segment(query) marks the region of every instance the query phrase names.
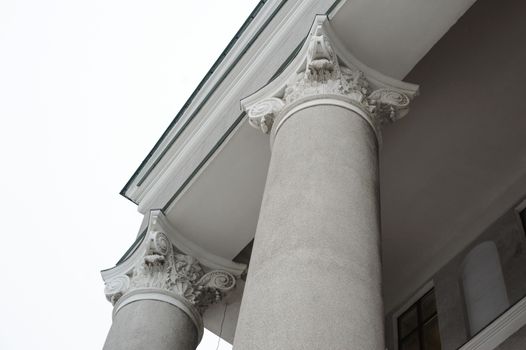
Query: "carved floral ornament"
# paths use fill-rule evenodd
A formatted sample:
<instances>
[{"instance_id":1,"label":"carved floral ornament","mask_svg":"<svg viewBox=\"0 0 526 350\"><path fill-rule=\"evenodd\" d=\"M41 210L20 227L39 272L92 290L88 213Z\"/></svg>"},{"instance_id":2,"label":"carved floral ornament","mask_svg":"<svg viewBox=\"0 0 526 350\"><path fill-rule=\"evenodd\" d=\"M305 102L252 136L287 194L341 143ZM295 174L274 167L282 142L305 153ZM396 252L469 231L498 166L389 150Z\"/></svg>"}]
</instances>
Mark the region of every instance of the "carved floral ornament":
<instances>
[{"instance_id":1,"label":"carved floral ornament","mask_svg":"<svg viewBox=\"0 0 526 350\"><path fill-rule=\"evenodd\" d=\"M318 96L336 96L345 100L357 107L366 114L368 119L377 131L381 125L399 119L407 114L411 96L395 88L378 86L378 84L371 84L365 73L355 67L348 67L341 63L323 27L324 18L317 17L309 39L307 45L304 62L300 68L292 73L282 88L274 89L275 93L265 96L265 92L259 92L246 99L254 102L242 102L243 106L247 112L249 123L253 126L260 129L265 133L270 133L275 117L288 106L303 99ZM416 87L413 95L416 94Z\"/></svg>"},{"instance_id":2,"label":"carved floral ornament","mask_svg":"<svg viewBox=\"0 0 526 350\"><path fill-rule=\"evenodd\" d=\"M114 277L105 282L105 295L113 305L124 295L138 289L150 288L162 290L173 293L183 298L201 314L211 304L220 301L224 294L235 286L235 277L227 271L216 270L205 273L202 266L196 258L176 251L167 236L163 232L154 231L149 233L147 245L141 260L128 272Z\"/></svg>"}]
</instances>

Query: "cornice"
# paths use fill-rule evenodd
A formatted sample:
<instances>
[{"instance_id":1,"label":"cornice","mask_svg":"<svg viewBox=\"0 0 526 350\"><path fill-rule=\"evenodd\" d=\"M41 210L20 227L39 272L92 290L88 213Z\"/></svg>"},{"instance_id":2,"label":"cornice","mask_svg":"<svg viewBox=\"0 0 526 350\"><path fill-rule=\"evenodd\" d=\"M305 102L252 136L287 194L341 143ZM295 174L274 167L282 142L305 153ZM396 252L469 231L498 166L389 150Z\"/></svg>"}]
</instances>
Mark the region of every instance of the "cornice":
<instances>
[{"instance_id":1,"label":"cornice","mask_svg":"<svg viewBox=\"0 0 526 350\"><path fill-rule=\"evenodd\" d=\"M201 105L206 101L208 97L218 86L230 70L243 55L251 43L268 24L275 14L288 0L272 1L261 0L257 5L221 54L206 74L167 128L119 193L137 204L136 200L129 195L129 191L133 189L133 185L140 187L167 152L199 110Z\"/></svg>"},{"instance_id":2,"label":"cornice","mask_svg":"<svg viewBox=\"0 0 526 350\"><path fill-rule=\"evenodd\" d=\"M235 45L229 56L217 69L189 106L173 128L164 136L164 140L158 144L156 154L143 164L143 168L125 188L123 194L137 204L141 213L146 213L150 208L161 207L166 210L165 204L174 202L171 197L175 193L181 193L180 189L188 184L188 178L203 166L202 159L212 160L225 135L239 116L239 101L246 91L252 91L259 85L267 82L286 58L303 38L304 29L311 13L324 13L346 0L319 0L297 1L268 1ZM139 177L143 178L138 187Z\"/></svg>"}]
</instances>

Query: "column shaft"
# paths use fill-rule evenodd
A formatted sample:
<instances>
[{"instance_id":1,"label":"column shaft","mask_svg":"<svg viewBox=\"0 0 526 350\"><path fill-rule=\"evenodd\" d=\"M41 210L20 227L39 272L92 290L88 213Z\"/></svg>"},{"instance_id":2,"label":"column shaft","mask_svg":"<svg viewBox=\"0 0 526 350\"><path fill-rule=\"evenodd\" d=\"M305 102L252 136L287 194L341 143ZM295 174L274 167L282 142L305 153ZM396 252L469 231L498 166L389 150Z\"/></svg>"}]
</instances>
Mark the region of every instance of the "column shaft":
<instances>
[{"instance_id":1,"label":"column shaft","mask_svg":"<svg viewBox=\"0 0 526 350\"><path fill-rule=\"evenodd\" d=\"M351 110L335 105L316 105L296 112L280 126L273 144L270 166L256 234L255 241L234 344L235 350L270 349L339 349L384 350L380 255L377 140L372 128L364 119ZM279 116L273 127L280 124Z\"/></svg>"},{"instance_id":2,"label":"column shaft","mask_svg":"<svg viewBox=\"0 0 526 350\"><path fill-rule=\"evenodd\" d=\"M146 349L159 350L195 350L198 344L196 327L192 321L186 313L175 306L165 302L154 300L138 300L122 307L115 316L107 338L103 350L142 350Z\"/></svg>"}]
</instances>

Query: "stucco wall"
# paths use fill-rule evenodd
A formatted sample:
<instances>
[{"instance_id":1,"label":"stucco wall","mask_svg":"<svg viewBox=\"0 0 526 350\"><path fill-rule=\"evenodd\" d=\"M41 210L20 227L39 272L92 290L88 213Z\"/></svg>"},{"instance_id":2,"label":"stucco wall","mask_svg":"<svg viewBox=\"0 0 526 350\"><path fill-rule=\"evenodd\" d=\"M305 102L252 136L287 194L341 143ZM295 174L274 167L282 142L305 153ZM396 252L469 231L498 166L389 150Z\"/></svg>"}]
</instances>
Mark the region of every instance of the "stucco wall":
<instances>
[{"instance_id":1,"label":"stucco wall","mask_svg":"<svg viewBox=\"0 0 526 350\"><path fill-rule=\"evenodd\" d=\"M463 263L466 256L472 249L480 243L490 240L496 244L499 254L508 296L511 306L526 295L526 237L522 229L514 208L510 208L507 212L491 225L475 240L458 255L435 274L431 279L434 285L436 295L439 324L442 343L442 350L456 350L469 339L469 330L462 287L462 277ZM523 349L526 345L526 330L523 329L515 334L513 338L504 344L502 348L508 350ZM389 313L386 318L387 332L387 342L389 349L395 349L394 344L393 313ZM522 341L522 348L513 348L514 344L520 343Z\"/></svg>"},{"instance_id":2,"label":"stucco wall","mask_svg":"<svg viewBox=\"0 0 526 350\"><path fill-rule=\"evenodd\" d=\"M526 348L526 326L524 327L523 327L518 331L499 346L494 350L522 350Z\"/></svg>"},{"instance_id":3,"label":"stucco wall","mask_svg":"<svg viewBox=\"0 0 526 350\"><path fill-rule=\"evenodd\" d=\"M526 46L516 44L524 41L526 30L524 23L525 2L516 0L478 0L470 9L415 67L405 80L422 84L422 92L419 98L424 106L430 106L434 109L428 113L439 119L441 115L454 113L460 118L474 118L473 128L478 128L476 118L482 113L493 113L494 117L504 122L504 116L523 118L523 113L506 103L498 103L499 109L495 112L489 107L494 106L494 97L500 101L512 91L522 91L524 68L523 59L526 55ZM433 281L436 293L438 314L443 350L456 350L470 338L461 281L463 260L468 252L479 243L489 240L494 242L498 249L509 301L511 305L526 295L526 239L513 209L502 208L503 215L479 235L473 242L428 280ZM497 349L516 350L526 349L526 330L523 328ZM396 308L386 316L386 344L389 350L395 349L393 315L400 308ZM451 96L462 96L462 103L453 102ZM473 106L484 106L479 110ZM517 148L517 153L525 150ZM489 172L493 169L480 169ZM503 180L502 187L508 183ZM404 305L408 301L404 301L399 304Z\"/></svg>"}]
</instances>

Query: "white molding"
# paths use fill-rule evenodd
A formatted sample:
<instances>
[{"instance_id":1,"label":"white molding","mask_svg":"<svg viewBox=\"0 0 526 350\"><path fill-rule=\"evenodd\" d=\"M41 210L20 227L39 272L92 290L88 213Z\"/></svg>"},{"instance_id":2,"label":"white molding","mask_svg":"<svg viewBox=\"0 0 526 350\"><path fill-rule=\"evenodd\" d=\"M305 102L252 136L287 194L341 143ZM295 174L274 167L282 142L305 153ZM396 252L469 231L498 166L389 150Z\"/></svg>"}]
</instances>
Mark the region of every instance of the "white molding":
<instances>
[{"instance_id":1,"label":"white molding","mask_svg":"<svg viewBox=\"0 0 526 350\"><path fill-rule=\"evenodd\" d=\"M182 235L173 227L160 210L152 210L150 214L146 237L152 232L162 232L166 234L177 249L183 253L194 257L199 260L202 266L211 270L223 270L228 272L238 278L246 269L246 265L234 262L211 253L202 248ZM147 239L144 239L141 243L129 257L119 265L109 269L101 271L102 278L106 281L120 275L126 274L134 268L139 260L141 260L148 245Z\"/></svg>"},{"instance_id":2,"label":"white molding","mask_svg":"<svg viewBox=\"0 0 526 350\"><path fill-rule=\"evenodd\" d=\"M201 340L203 335L203 321L201 316L191 304L182 297L176 294L161 289L147 288L136 289L120 298L118 302L115 304L112 315L113 319L123 307L134 302L144 300L152 300L165 302L175 306L187 314L196 327L198 334L198 344Z\"/></svg>"},{"instance_id":3,"label":"white molding","mask_svg":"<svg viewBox=\"0 0 526 350\"><path fill-rule=\"evenodd\" d=\"M526 297L518 302L472 338L472 339L458 349L460 350L493 350L515 333L521 328L526 325Z\"/></svg>"},{"instance_id":4,"label":"white molding","mask_svg":"<svg viewBox=\"0 0 526 350\"><path fill-rule=\"evenodd\" d=\"M515 333L521 328L526 325L526 296L500 316L457 350L493 350ZM392 317L393 337L393 350L398 350L398 332L397 327L398 317L434 287L433 281L429 281L422 287L406 302L394 312Z\"/></svg>"},{"instance_id":5,"label":"white molding","mask_svg":"<svg viewBox=\"0 0 526 350\"><path fill-rule=\"evenodd\" d=\"M229 68L246 47L250 41L279 5L281 1L267 1L258 14L246 29L220 64L207 80L205 86L199 90L179 120L169 132L156 151L144 166L126 191L128 195L136 200L142 198L141 196L153 181L148 177L139 188L134 186L144 174L146 170L155 162L157 153L161 153L167 146L192 114L196 111L197 107L202 103L211 90L220 80Z\"/></svg>"},{"instance_id":6,"label":"white molding","mask_svg":"<svg viewBox=\"0 0 526 350\"><path fill-rule=\"evenodd\" d=\"M279 119L278 123L273 128L270 137L271 148L275 138L279 130L288 119L294 114L304 109L314 106L328 105L337 106L352 111L367 122L371 127L376 135L378 140L380 140L380 133L375 124L371 119L370 115L364 112L362 108L352 103L353 101L340 96L335 95L321 96L319 95L315 97L307 97L297 101L289 106L288 106L282 111L283 115Z\"/></svg>"},{"instance_id":7,"label":"white molding","mask_svg":"<svg viewBox=\"0 0 526 350\"><path fill-rule=\"evenodd\" d=\"M222 83L221 87L210 98L196 117L184 132L171 147L140 187L135 187L136 181L131 183L126 193L131 198L138 203L138 209L141 213L145 213L152 208L164 206L228 129L241 112L239 108L239 100L246 95L246 91L254 91L268 82L273 73L269 69L276 69L303 38L307 28L303 29L308 22L309 26L313 21L309 14L324 12L333 4L334 0L309 0L307 1L289 1L268 26L253 45L243 59L238 65ZM199 103L196 99L179 122L183 124L187 117L195 111L194 107ZM156 153L165 148L168 141L164 141ZM170 140L174 133L172 131L166 139ZM267 72L267 77L262 72Z\"/></svg>"}]
</instances>

